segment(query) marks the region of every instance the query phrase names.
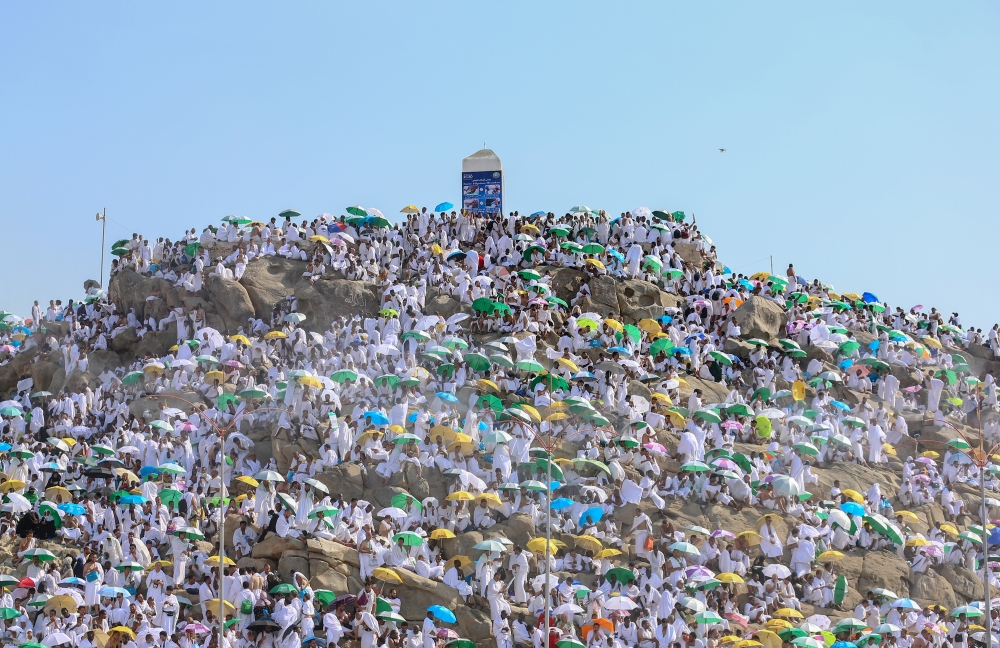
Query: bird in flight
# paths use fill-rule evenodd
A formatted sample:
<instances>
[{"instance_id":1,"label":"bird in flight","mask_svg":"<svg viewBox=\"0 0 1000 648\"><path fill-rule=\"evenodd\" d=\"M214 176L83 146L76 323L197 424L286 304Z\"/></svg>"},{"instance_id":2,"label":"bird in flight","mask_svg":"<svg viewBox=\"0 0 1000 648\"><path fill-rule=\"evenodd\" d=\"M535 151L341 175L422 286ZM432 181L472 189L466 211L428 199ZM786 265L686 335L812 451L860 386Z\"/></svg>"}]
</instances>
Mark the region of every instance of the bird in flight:
<instances>
[{"instance_id":1,"label":"bird in flight","mask_svg":"<svg viewBox=\"0 0 1000 648\"><path fill-rule=\"evenodd\" d=\"M724 152L727 150L724 148L720 148L719 150L720 152Z\"/></svg>"}]
</instances>

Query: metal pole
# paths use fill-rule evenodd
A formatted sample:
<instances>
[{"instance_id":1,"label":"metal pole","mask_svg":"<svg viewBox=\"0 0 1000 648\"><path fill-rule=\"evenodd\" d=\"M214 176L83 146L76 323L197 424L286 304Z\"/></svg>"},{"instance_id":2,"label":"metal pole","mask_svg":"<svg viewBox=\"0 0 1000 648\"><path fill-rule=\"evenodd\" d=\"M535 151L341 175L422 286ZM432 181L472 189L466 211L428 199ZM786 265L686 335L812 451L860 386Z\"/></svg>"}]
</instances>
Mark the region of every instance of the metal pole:
<instances>
[{"instance_id":1,"label":"metal pole","mask_svg":"<svg viewBox=\"0 0 1000 648\"><path fill-rule=\"evenodd\" d=\"M990 591L990 570L989 566L988 549L989 544L987 532L987 526L989 522L987 513L985 481L985 464L980 467L981 472L980 477L981 495L982 499L981 506L981 522L983 527L984 583L985 605L984 611L986 628L985 637L986 648L991 648L992 636L992 629Z\"/></svg>"},{"instance_id":2,"label":"metal pole","mask_svg":"<svg viewBox=\"0 0 1000 648\"><path fill-rule=\"evenodd\" d=\"M550 450L547 453L547 476L546 491L547 495L546 508L546 522L545 567L545 582L544 586L545 594L545 612L544 621L545 629L544 646L548 646L549 642L550 628L550 616L549 609L551 588L550 583L551 572L550 549L551 525L551 470L552 458Z\"/></svg>"},{"instance_id":3,"label":"metal pole","mask_svg":"<svg viewBox=\"0 0 1000 648\"><path fill-rule=\"evenodd\" d=\"M100 289L106 291L106 288L103 283L103 272L105 252L106 217L106 208L104 208L98 218L102 221L102 232L101 255L101 267L99 279L100 283Z\"/></svg>"},{"instance_id":4,"label":"metal pole","mask_svg":"<svg viewBox=\"0 0 1000 648\"><path fill-rule=\"evenodd\" d=\"M220 432L222 446L221 448L222 458L220 472L220 481L221 485L220 502L219 545L219 576L220 580L218 597L219 601L219 635L218 648L223 648L223 639L225 628L224 604L225 572L225 535L226 499L227 491L225 480L226 457L225 448L225 427Z\"/></svg>"},{"instance_id":5,"label":"metal pole","mask_svg":"<svg viewBox=\"0 0 1000 648\"><path fill-rule=\"evenodd\" d=\"M770 266L771 274L773 277L774 272L773 267L773 255L772 255L769 257L770 261Z\"/></svg>"}]
</instances>

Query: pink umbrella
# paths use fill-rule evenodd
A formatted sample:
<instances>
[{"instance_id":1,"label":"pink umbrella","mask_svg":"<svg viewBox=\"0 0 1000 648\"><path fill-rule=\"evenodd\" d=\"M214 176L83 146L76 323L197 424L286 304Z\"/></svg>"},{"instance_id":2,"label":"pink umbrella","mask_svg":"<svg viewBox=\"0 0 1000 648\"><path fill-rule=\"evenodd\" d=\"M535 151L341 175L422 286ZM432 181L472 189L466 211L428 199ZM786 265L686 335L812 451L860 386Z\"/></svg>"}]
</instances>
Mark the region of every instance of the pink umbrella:
<instances>
[{"instance_id":1,"label":"pink umbrella","mask_svg":"<svg viewBox=\"0 0 1000 648\"><path fill-rule=\"evenodd\" d=\"M16 349L15 347L11 345L3 345L1 346L0 347L0 352L13 353L17 350Z\"/></svg>"},{"instance_id":2,"label":"pink umbrella","mask_svg":"<svg viewBox=\"0 0 1000 648\"><path fill-rule=\"evenodd\" d=\"M729 531L721 529L716 529L718 530L713 531L710 537L715 539L722 538L735 539L736 535Z\"/></svg>"},{"instance_id":3,"label":"pink umbrella","mask_svg":"<svg viewBox=\"0 0 1000 648\"><path fill-rule=\"evenodd\" d=\"M916 385L902 389L905 391L909 393L915 393L921 390L921 386L917 385Z\"/></svg>"},{"instance_id":4,"label":"pink umbrella","mask_svg":"<svg viewBox=\"0 0 1000 648\"><path fill-rule=\"evenodd\" d=\"M726 470L735 470L739 469L738 465L733 461L729 459L724 457L720 457L712 462L712 466Z\"/></svg>"},{"instance_id":5,"label":"pink umbrella","mask_svg":"<svg viewBox=\"0 0 1000 648\"><path fill-rule=\"evenodd\" d=\"M666 447L659 443L648 443L643 446L651 452L658 454L666 455Z\"/></svg>"},{"instance_id":6,"label":"pink umbrella","mask_svg":"<svg viewBox=\"0 0 1000 648\"><path fill-rule=\"evenodd\" d=\"M918 457L915 462L918 462L923 463L927 465L934 465L934 464L933 460L927 457Z\"/></svg>"},{"instance_id":7,"label":"pink umbrella","mask_svg":"<svg viewBox=\"0 0 1000 648\"><path fill-rule=\"evenodd\" d=\"M212 632L209 628L204 625L200 623L190 623L184 626L184 632L193 632L198 634L202 634Z\"/></svg>"},{"instance_id":8,"label":"pink umbrella","mask_svg":"<svg viewBox=\"0 0 1000 648\"><path fill-rule=\"evenodd\" d=\"M198 430L198 427L193 424L189 422L184 422L175 429L181 432L193 432Z\"/></svg>"},{"instance_id":9,"label":"pink umbrella","mask_svg":"<svg viewBox=\"0 0 1000 648\"><path fill-rule=\"evenodd\" d=\"M347 245L343 239L339 237L336 237L330 240L330 244L335 246L346 247Z\"/></svg>"},{"instance_id":10,"label":"pink umbrella","mask_svg":"<svg viewBox=\"0 0 1000 648\"><path fill-rule=\"evenodd\" d=\"M703 580L715 577L715 573L701 565L697 565L686 570L685 573L686 577L691 580Z\"/></svg>"},{"instance_id":11,"label":"pink umbrella","mask_svg":"<svg viewBox=\"0 0 1000 648\"><path fill-rule=\"evenodd\" d=\"M229 360L224 363L225 366L233 368L241 368L243 367L242 363L239 362L234 360Z\"/></svg>"},{"instance_id":12,"label":"pink umbrella","mask_svg":"<svg viewBox=\"0 0 1000 648\"><path fill-rule=\"evenodd\" d=\"M914 312L922 310L923 306L923 305L918 304L910 309L912 313L913 312Z\"/></svg>"},{"instance_id":13,"label":"pink umbrella","mask_svg":"<svg viewBox=\"0 0 1000 648\"><path fill-rule=\"evenodd\" d=\"M749 628L749 619L737 613L733 612L729 612L724 614L725 618L739 625L745 629Z\"/></svg>"},{"instance_id":14,"label":"pink umbrella","mask_svg":"<svg viewBox=\"0 0 1000 648\"><path fill-rule=\"evenodd\" d=\"M737 429L742 430L745 426L741 423L736 421L728 420L721 423L721 426L728 429Z\"/></svg>"},{"instance_id":15,"label":"pink umbrella","mask_svg":"<svg viewBox=\"0 0 1000 648\"><path fill-rule=\"evenodd\" d=\"M449 628L439 628L437 631L438 638L449 640L459 638L459 634L455 631Z\"/></svg>"},{"instance_id":16,"label":"pink umbrella","mask_svg":"<svg viewBox=\"0 0 1000 648\"><path fill-rule=\"evenodd\" d=\"M933 557L939 557L943 556L943 552L941 548L937 546L933 545L929 545L921 548L926 555Z\"/></svg>"},{"instance_id":17,"label":"pink umbrella","mask_svg":"<svg viewBox=\"0 0 1000 648\"><path fill-rule=\"evenodd\" d=\"M917 483L924 484L931 482L929 476L920 474L922 475L915 475L913 480Z\"/></svg>"}]
</instances>

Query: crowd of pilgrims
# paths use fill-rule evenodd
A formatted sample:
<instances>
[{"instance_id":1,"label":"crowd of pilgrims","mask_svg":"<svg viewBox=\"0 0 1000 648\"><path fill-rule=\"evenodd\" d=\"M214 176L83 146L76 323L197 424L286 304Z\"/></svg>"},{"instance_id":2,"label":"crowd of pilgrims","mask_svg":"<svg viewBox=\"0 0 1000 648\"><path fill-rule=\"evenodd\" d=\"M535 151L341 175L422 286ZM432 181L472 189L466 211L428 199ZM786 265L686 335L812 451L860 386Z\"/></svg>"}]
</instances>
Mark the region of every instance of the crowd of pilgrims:
<instances>
[{"instance_id":1,"label":"crowd of pilgrims","mask_svg":"<svg viewBox=\"0 0 1000 648\"><path fill-rule=\"evenodd\" d=\"M617 217L580 207L566 214L488 215L413 210L394 226L377 213L295 221L296 211L260 223L241 218L153 243L138 234L116 243L112 278L126 271L169 281L181 294L206 297L206 278L241 279L254 262L274 256L301 263L303 281L355 280L377 285L379 311L318 324L300 313L294 293L231 332L213 328L203 307L125 311L122 296L92 289L84 301L36 303L29 318L3 314L0 363L14 362L21 353L57 359L65 375L88 374L82 388L50 393L27 372L0 406L1 532L15 540L0 603L3 645L45 644L90 648L286 648L346 645L424 648L463 642L445 609L402 620L400 569L440 582L489 615L496 646L708 648L755 640L779 648L803 604L863 622L864 627L812 614L805 634L848 641L867 626L885 647L965 646L1000 628L1000 621L870 591L855 609L844 609L837 561L854 551L894 551L917 575L947 564L980 569L989 543L976 510L966 511L959 486L997 490L999 469L974 465L960 442L905 456L899 492L887 493L876 479L865 491L821 486L814 470L845 461L883 469L911 438L905 415L938 427L981 423L988 443L1000 441L994 373L975 374L959 351L975 344L998 349L997 330L963 329L957 314L890 307L869 295L844 295L789 268L781 276L732 274L717 258L715 247L684 214L637 209ZM329 592L298 572L284 578L252 559L253 547L270 535L343 544L358 550L360 591ZM591 290L604 277L651 282L677 304L637 323L609 316ZM438 472L447 485L444 498L399 496L387 507L337 493L336 482L322 477L351 463L366 489L380 489L401 473L417 480ZM177 343L168 350L91 372L91 359L129 328L140 338L174 325ZM713 529L681 524L667 509L678 501L761 513L756 529ZM538 543L487 542L470 556L454 556L448 540L469 530L501 529L515 513L529 516ZM751 297L774 303L787 317L780 341L747 339L733 313ZM302 450L284 467L249 437L260 431ZM458 311L447 318L425 312L429 299L454 297ZM217 552L222 515L238 524L224 559ZM578 269L572 293L560 300L554 270ZM933 503L944 513L934 524L907 510ZM750 343L751 353L726 353L730 339ZM916 372L917 383L901 389L900 372ZM545 527L559 540L545 559ZM553 628L544 637L546 608ZM854 405L836 398L852 391ZM146 302L165 298L156 288Z\"/></svg>"}]
</instances>

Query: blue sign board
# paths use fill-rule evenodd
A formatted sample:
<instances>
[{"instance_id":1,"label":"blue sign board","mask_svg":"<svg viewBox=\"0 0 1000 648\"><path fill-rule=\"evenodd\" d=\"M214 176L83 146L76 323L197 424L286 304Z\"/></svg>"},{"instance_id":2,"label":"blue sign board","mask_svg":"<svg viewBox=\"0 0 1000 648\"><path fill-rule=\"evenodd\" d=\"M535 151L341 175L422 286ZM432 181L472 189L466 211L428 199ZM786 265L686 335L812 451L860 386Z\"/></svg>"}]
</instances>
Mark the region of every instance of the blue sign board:
<instances>
[{"instance_id":1,"label":"blue sign board","mask_svg":"<svg viewBox=\"0 0 1000 648\"><path fill-rule=\"evenodd\" d=\"M502 180L502 171L483 171L479 172L462 172L462 206L467 212L479 215L494 215L503 213L502 202L503 185Z\"/></svg>"}]
</instances>

